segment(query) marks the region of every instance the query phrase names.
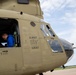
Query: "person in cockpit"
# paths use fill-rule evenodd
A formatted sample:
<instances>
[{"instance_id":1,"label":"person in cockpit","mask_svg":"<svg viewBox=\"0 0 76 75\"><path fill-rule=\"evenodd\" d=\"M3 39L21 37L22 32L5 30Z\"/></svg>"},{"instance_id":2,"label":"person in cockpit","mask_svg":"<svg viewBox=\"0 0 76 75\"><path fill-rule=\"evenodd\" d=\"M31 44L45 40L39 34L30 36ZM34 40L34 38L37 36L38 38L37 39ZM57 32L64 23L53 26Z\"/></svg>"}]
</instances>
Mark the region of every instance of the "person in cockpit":
<instances>
[{"instance_id":1,"label":"person in cockpit","mask_svg":"<svg viewBox=\"0 0 76 75\"><path fill-rule=\"evenodd\" d=\"M9 36L7 33L4 33L2 36L3 39L7 41L7 47L14 47L15 45L15 40L14 36L10 34Z\"/></svg>"}]
</instances>

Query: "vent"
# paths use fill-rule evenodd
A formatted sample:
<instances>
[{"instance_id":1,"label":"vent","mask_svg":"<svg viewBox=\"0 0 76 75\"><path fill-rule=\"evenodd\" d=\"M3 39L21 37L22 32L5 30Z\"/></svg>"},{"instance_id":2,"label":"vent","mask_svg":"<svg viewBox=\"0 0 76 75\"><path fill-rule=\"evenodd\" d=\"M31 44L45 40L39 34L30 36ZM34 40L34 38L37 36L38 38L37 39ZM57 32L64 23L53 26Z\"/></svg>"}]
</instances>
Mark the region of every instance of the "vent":
<instances>
[{"instance_id":1,"label":"vent","mask_svg":"<svg viewBox=\"0 0 76 75\"><path fill-rule=\"evenodd\" d=\"M18 0L16 1L20 4L29 4L29 0Z\"/></svg>"}]
</instances>

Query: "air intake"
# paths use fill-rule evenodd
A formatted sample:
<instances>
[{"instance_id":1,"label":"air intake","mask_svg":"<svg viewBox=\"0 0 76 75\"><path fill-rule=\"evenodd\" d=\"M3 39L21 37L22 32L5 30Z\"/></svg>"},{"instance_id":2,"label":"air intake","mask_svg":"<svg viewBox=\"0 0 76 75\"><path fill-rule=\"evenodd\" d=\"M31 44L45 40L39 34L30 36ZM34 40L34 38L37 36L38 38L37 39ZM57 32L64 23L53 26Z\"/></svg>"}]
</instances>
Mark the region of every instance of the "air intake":
<instances>
[{"instance_id":1,"label":"air intake","mask_svg":"<svg viewBox=\"0 0 76 75\"><path fill-rule=\"evenodd\" d=\"M29 4L29 0L18 0L16 1L20 4Z\"/></svg>"}]
</instances>

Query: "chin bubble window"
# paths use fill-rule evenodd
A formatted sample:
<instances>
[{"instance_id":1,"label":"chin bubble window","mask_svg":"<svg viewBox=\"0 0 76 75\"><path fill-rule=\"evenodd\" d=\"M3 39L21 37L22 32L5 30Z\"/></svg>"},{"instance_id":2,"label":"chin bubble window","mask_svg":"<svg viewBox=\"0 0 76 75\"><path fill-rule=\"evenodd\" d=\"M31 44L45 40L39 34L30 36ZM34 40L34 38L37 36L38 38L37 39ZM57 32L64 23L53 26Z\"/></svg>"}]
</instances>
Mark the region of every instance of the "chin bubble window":
<instances>
[{"instance_id":1,"label":"chin bubble window","mask_svg":"<svg viewBox=\"0 0 76 75\"><path fill-rule=\"evenodd\" d=\"M58 41L56 40L47 40L49 44L52 49L52 52L63 52L63 51Z\"/></svg>"}]
</instances>

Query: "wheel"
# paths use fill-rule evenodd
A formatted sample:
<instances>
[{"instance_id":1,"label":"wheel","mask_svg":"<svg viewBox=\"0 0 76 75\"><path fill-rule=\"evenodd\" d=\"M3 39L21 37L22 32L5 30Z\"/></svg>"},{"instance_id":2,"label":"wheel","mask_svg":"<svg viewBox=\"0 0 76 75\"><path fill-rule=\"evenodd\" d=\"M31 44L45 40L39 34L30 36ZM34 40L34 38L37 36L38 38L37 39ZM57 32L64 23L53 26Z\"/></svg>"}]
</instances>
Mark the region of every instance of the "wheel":
<instances>
[{"instance_id":1,"label":"wheel","mask_svg":"<svg viewBox=\"0 0 76 75\"><path fill-rule=\"evenodd\" d=\"M38 74L41 75L43 75L43 73Z\"/></svg>"}]
</instances>

